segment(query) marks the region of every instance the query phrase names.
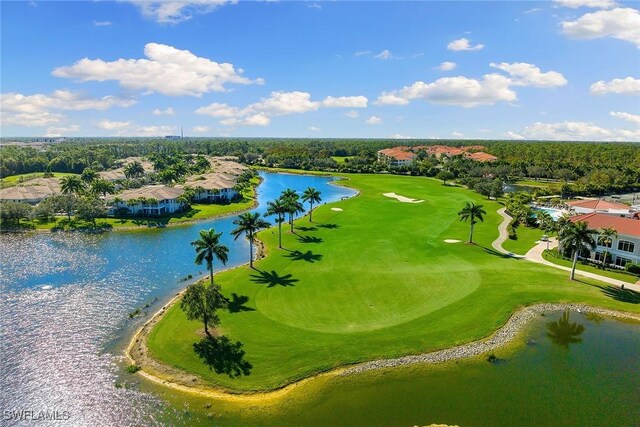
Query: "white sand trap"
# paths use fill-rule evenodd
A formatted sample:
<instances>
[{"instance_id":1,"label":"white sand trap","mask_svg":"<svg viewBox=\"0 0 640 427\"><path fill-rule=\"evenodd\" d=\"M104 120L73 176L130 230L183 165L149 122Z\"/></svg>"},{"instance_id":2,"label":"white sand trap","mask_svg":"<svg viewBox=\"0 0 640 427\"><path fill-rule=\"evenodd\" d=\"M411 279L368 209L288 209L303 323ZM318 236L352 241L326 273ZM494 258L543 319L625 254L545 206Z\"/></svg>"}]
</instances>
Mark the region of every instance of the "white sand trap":
<instances>
[{"instance_id":1,"label":"white sand trap","mask_svg":"<svg viewBox=\"0 0 640 427\"><path fill-rule=\"evenodd\" d=\"M444 242L447 243L460 243L461 241L462 240L452 239L445 239Z\"/></svg>"},{"instance_id":2,"label":"white sand trap","mask_svg":"<svg viewBox=\"0 0 640 427\"><path fill-rule=\"evenodd\" d=\"M391 198L394 198L401 202L406 203L421 203L425 201L423 200L419 200L399 195L395 194L397 193L391 192L393 193L383 193L383 196Z\"/></svg>"},{"instance_id":3,"label":"white sand trap","mask_svg":"<svg viewBox=\"0 0 640 427\"><path fill-rule=\"evenodd\" d=\"M330 209L333 211L335 211L339 212L343 211L343 209L334 207Z\"/></svg>"}]
</instances>

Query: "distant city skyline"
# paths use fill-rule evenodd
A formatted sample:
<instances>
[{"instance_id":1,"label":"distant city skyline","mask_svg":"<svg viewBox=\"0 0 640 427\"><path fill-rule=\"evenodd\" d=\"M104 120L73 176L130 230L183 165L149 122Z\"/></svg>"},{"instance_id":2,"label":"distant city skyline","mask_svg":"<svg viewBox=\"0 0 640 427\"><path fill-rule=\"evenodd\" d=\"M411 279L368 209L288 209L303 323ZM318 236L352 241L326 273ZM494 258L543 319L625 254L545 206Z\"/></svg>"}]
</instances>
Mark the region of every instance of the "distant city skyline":
<instances>
[{"instance_id":1,"label":"distant city skyline","mask_svg":"<svg viewBox=\"0 0 640 427\"><path fill-rule=\"evenodd\" d=\"M2 2L1 135L45 137L84 136L153 136L180 135L182 126L185 136L248 137L523 139L640 141L640 12L635 3L606 0L563 0L540 2L241 2L221 0L109 2L20 1Z\"/></svg>"}]
</instances>

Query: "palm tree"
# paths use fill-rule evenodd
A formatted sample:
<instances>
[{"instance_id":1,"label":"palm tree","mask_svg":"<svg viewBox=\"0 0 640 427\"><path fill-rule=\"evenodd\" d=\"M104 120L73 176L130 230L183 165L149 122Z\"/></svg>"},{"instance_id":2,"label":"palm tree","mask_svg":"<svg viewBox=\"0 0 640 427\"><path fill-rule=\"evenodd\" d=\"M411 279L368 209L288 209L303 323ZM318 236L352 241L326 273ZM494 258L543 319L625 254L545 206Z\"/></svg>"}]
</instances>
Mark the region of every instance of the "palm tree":
<instances>
[{"instance_id":1,"label":"palm tree","mask_svg":"<svg viewBox=\"0 0 640 427\"><path fill-rule=\"evenodd\" d=\"M460 222L470 220L470 229L469 242L467 243L472 243L473 234L474 226L478 221L483 222L483 217L486 213L483 208L483 205L473 203L471 202L467 202L464 208L458 212Z\"/></svg>"},{"instance_id":2,"label":"palm tree","mask_svg":"<svg viewBox=\"0 0 640 427\"><path fill-rule=\"evenodd\" d=\"M290 230L293 234L293 219L295 214L305 211L302 205L299 201L299 196L294 189L287 189L282 192L280 197L283 201L287 207L287 212L289 215Z\"/></svg>"},{"instance_id":3,"label":"palm tree","mask_svg":"<svg viewBox=\"0 0 640 427\"><path fill-rule=\"evenodd\" d=\"M92 182L91 187L91 191L95 194L102 194L103 197L106 197L106 194L112 194L115 192L115 188L114 184L110 182L103 179L97 179Z\"/></svg>"},{"instance_id":4,"label":"palm tree","mask_svg":"<svg viewBox=\"0 0 640 427\"><path fill-rule=\"evenodd\" d=\"M124 168L124 173L126 178L129 179L139 177L143 175L144 175L145 171L143 166L142 165L139 161L134 161L134 162L127 164Z\"/></svg>"},{"instance_id":5,"label":"palm tree","mask_svg":"<svg viewBox=\"0 0 640 427\"><path fill-rule=\"evenodd\" d=\"M595 248L596 244L592 234L592 231L588 229L588 224L582 221L578 221L566 226L560 236L560 241L565 248L569 248L572 252L573 259L570 280L575 280L575 271L578 255L584 250L591 250Z\"/></svg>"},{"instance_id":6,"label":"palm tree","mask_svg":"<svg viewBox=\"0 0 640 427\"><path fill-rule=\"evenodd\" d=\"M233 223L238 226L231 233L236 241L240 235L245 234L245 235L249 241L250 251L250 268L253 268L253 250L254 236L259 230L267 228L271 225L268 222L262 219L258 213L246 212L248 213L241 214Z\"/></svg>"},{"instance_id":7,"label":"palm tree","mask_svg":"<svg viewBox=\"0 0 640 427\"><path fill-rule=\"evenodd\" d=\"M598 243L605 248L603 255L602 268L605 268L607 264L607 258L608 252L607 248L611 247L614 238L617 238L618 235L616 230L611 226L605 228L601 228L598 232L599 236Z\"/></svg>"},{"instance_id":8,"label":"palm tree","mask_svg":"<svg viewBox=\"0 0 640 427\"><path fill-rule=\"evenodd\" d=\"M98 178L98 173L93 170L89 168L85 168L81 174L81 178L86 184L90 184Z\"/></svg>"},{"instance_id":9,"label":"palm tree","mask_svg":"<svg viewBox=\"0 0 640 427\"><path fill-rule=\"evenodd\" d=\"M197 255L194 262L198 265L202 265L203 261L206 261L206 266L210 274L210 284L214 285L213 272L213 261L215 257L225 265L228 259L228 247L220 243L219 240L223 233L215 233L215 230L212 228L208 230L201 230L199 233L199 238L191 243L195 248Z\"/></svg>"},{"instance_id":10,"label":"palm tree","mask_svg":"<svg viewBox=\"0 0 640 427\"><path fill-rule=\"evenodd\" d=\"M79 176L75 175L68 175L61 178L60 182L61 186L61 190L63 194L77 194L81 192L85 189L85 184Z\"/></svg>"},{"instance_id":11,"label":"palm tree","mask_svg":"<svg viewBox=\"0 0 640 427\"><path fill-rule=\"evenodd\" d=\"M288 208L285 202L281 197L273 201L269 201L267 204L267 210L265 216L277 215L276 223L278 223L279 241L279 248L282 248L282 224L284 221L284 217L287 212L288 214Z\"/></svg>"},{"instance_id":12,"label":"palm tree","mask_svg":"<svg viewBox=\"0 0 640 427\"><path fill-rule=\"evenodd\" d=\"M312 223L312 219L313 205L315 203L319 203L321 200L321 192L311 187L309 187L303 192L302 199L303 202L309 202L310 207L309 214L309 219Z\"/></svg>"}]
</instances>

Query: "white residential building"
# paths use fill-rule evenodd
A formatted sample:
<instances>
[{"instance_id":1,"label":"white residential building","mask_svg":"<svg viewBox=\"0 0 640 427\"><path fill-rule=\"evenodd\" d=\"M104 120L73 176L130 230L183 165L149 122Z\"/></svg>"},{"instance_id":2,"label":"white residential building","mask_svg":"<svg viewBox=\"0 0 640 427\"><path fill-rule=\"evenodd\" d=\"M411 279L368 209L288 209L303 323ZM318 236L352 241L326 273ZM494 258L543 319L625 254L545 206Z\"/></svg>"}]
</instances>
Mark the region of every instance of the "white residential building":
<instances>
[{"instance_id":1,"label":"white residential building","mask_svg":"<svg viewBox=\"0 0 640 427\"><path fill-rule=\"evenodd\" d=\"M119 194L109 197L108 202L110 202L109 213L114 215L118 210L127 209L128 213L134 215L157 216L174 213L180 211L184 208L185 204L178 200L184 193L184 189L177 187L167 187L163 185L155 185L136 189L126 190Z\"/></svg>"},{"instance_id":2,"label":"white residential building","mask_svg":"<svg viewBox=\"0 0 640 427\"><path fill-rule=\"evenodd\" d=\"M596 236L595 237L598 244L595 250L591 251L590 258L602 262L605 250L610 255L612 264L622 267L629 261L640 265L640 219L636 219L617 216L601 213L590 213L572 217L571 221L575 222L580 221L588 224L588 228L596 232L601 229L611 227L617 231L617 237L612 239L611 245L605 247L604 242Z\"/></svg>"}]
</instances>

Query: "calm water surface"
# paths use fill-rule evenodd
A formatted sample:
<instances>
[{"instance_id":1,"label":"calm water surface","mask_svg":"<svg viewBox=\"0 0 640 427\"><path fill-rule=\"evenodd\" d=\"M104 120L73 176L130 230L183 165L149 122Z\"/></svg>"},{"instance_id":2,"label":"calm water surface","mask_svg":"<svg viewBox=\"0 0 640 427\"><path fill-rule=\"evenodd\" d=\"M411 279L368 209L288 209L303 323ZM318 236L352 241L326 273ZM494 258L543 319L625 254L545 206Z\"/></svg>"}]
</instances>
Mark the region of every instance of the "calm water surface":
<instances>
[{"instance_id":1,"label":"calm water surface","mask_svg":"<svg viewBox=\"0 0 640 427\"><path fill-rule=\"evenodd\" d=\"M138 232L116 232L99 235L72 234L0 235L1 290L2 294L0 313L1 399L0 410L54 410L71 412L70 425L152 425L168 419L166 404L152 394L115 386L124 378L131 382L132 375L122 374L122 346L125 339L144 319L129 320L128 313L158 299L147 310L156 311L159 305L186 285L179 280L190 274L195 276L206 271L202 267L194 265L194 252L189 243L197 238L199 230L213 227L219 232L224 232L223 241L230 249L228 267L248 262L248 242L244 239L233 240L229 233L235 216L186 226ZM311 176L262 173L263 182L258 189L258 212L264 213L266 202L279 196L283 189L292 188L300 192L311 185L321 191L323 202L330 202L353 194L352 190L329 184L332 178Z\"/></svg>"}]
</instances>

